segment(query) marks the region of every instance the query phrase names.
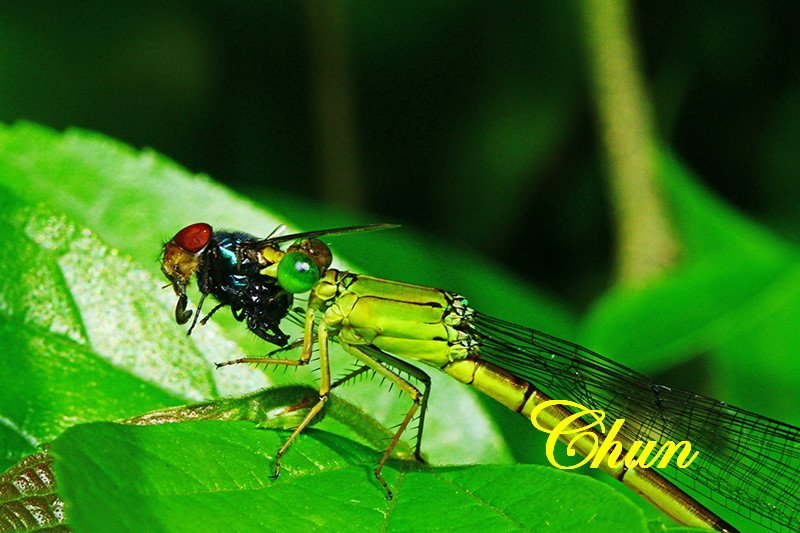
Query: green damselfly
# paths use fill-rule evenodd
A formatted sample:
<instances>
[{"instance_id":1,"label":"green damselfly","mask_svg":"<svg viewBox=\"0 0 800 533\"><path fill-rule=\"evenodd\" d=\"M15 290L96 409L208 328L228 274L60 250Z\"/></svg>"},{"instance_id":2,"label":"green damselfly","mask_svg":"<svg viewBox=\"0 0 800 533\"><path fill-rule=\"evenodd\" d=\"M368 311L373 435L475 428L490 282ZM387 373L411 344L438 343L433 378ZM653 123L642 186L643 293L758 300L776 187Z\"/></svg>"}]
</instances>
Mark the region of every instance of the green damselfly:
<instances>
[{"instance_id":1,"label":"green damselfly","mask_svg":"<svg viewBox=\"0 0 800 533\"><path fill-rule=\"evenodd\" d=\"M323 408L333 388L367 371L376 372L404 392L413 401L374 472L390 499L393 493L380 472L412 419L419 421L414 450L419 460L430 385L430 377L414 363L432 366L484 393L525 417L548 399L567 400L605 412L608 418L627 420L616 439L625 451L638 441L689 441L699 455L687 469L673 466L662 469L601 465L602 469L637 492L681 524L730 531L736 529L697 500L715 502L744 517L772 529L800 530L800 429L707 397L658 384L648 377L585 348L535 330L486 315L470 307L466 299L457 293L331 269L331 253L319 236L389 228L388 224L352 227L260 239L244 233L215 231L206 223L188 225L165 245L162 269L179 297L175 318L180 324L188 321L186 285L195 274L202 296L192 328L197 321L204 298L210 294L220 302L201 322L225 305L258 336L282 347L264 357L238 359L217 365L256 363L291 366L308 365L316 348L320 365L319 399L277 454L275 476L280 472L281 458L297 436ZM333 339L357 361L356 369L332 382L328 347ZM547 408L537 420L550 430L574 413L568 407ZM280 327L283 320L295 320L303 326L303 339L290 344ZM296 315L291 309L293 294L310 293L304 314ZM282 357L291 348L300 348L299 358ZM574 445L579 454L589 453L589 443ZM578 420L569 427L586 429L586 421ZM604 434L589 430L601 443Z\"/></svg>"}]
</instances>

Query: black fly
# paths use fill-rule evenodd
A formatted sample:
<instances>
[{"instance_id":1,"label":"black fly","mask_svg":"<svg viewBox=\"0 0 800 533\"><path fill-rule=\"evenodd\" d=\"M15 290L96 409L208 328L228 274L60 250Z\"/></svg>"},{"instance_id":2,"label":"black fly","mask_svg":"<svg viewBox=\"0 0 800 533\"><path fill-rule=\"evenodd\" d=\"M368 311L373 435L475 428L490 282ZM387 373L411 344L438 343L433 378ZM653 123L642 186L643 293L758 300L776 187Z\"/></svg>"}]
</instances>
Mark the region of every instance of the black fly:
<instances>
[{"instance_id":1,"label":"black fly","mask_svg":"<svg viewBox=\"0 0 800 533\"><path fill-rule=\"evenodd\" d=\"M175 311L176 320L180 325L188 322L194 312L187 310L186 286L192 274L196 274L198 287L202 295L194 320L188 332L190 334L198 318L205 298L211 294L219 303L200 323L204 323L222 306L230 306L234 319L246 322L248 328L259 337L277 346L285 346L289 338L279 327L281 321L288 313L293 299L292 294L282 289L277 283L275 278L259 273L266 265L259 262L260 256L245 252L261 241L252 235L240 232L213 231L209 224L197 223L186 227L177 233L164 247L162 271L170 281L179 298Z\"/></svg>"}]
</instances>

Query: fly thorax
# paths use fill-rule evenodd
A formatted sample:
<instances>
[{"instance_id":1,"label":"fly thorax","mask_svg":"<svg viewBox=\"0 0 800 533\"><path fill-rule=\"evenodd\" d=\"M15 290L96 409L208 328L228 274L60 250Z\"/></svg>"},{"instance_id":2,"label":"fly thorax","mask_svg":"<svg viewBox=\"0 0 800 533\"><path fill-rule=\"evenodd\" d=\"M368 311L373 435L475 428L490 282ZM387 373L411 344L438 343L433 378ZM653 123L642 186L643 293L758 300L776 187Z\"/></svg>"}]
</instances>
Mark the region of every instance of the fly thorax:
<instances>
[{"instance_id":1,"label":"fly thorax","mask_svg":"<svg viewBox=\"0 0 800 533\"><path fill-rule=\"evenodd\" d=\"M241 289L247 286L250 276L256 274L258 266L249 261L240 261L236 251L241 242L234 234L215 237L215 246L211 255L210 275L219 283L227 286L235 290Z\"/></svg>"}]
</instances>

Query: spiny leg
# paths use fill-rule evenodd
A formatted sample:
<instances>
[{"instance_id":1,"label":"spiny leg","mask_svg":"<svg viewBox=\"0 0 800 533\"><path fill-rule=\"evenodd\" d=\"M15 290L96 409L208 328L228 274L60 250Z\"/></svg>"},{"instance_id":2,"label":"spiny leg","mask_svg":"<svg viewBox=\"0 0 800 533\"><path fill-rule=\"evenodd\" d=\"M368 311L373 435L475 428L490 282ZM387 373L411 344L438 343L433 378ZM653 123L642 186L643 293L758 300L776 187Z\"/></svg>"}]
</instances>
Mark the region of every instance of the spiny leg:
<instances>
[{"instance_id":1,"label":"spiny leg","mask_svg":"<svg viewBox=\"0 0 800 533\"><path fill-rule=\"evenodd\" d=\"M294 431L286 442L276 453L275 468L272 478L277 478L280 474L282 456L300 433L315 417L322 409L327 401L330 390L330 370L328 354L328 333L325 324L321 323L318 328L317 334L319 345L319 355L321 376L320 380L319 399ZM315 317L313 309L309 307L306 312L302 350L300 358L296 360L292 359L275 359L266 357L256 358L244 358L216 364L218 368L222 366L247 363L259 363L292 366L308 365L313 351L314 333L314 321ZM283 347L272 353L277 353L290 348L290 347ZM293 343L291 347L295 347L300 343Z\"/></svg>"},{"instance_id":2,"label":"spiny leg","mask_svg":"<svg viewBox=\"0 0 800 533\"><path fill-rule=\"evenodd\" d=\"M257 364L269 362L275 364L283 364L284 359L275 359L274 355L285 352L291 351L301 346L305 343L302 339L268 352L265 356L257 358L245 357L214 364L218 368L230 365L252 363ZM303 364L296 360L298 366Z\"/></svg>"},{"instance_id":3,"label":"spiny leg","mask_svg":"<svg viewBox=\"0 0 800 533\"><path fill-rule=\"evenodd\" d=\"M271 358L276 354L293 350L298 347L302 346L304 341L302 339L285 346L281 347L269 352L266 356L271 362L276 360ZM281 412L285 414L308 408L314 398L305 398L298 403L285 407ZM234 360L215 364L217 368L237 364L250 363L254 362L254 358L241 358ZM356 373L351 374L331 385L331 390L340 384L345 380L355 377ZM368 368L362 367L362 371Z\"/></svg>"},{"instance_id":4,"label":"spiny leg","mask_svg":"<svg viewBox=\"0 0 800 533\"><path fill-rule=\"evenodd\" d=\"M364 365L356 368L350 372L338 379L331 385L331 389L335 389L335 388L356 377L371 369L368 366Z\"/></svg>"},{"instance_id":5,"label":"spiny leg","mask_svg":"<svg viewBox=\"0 0 800 533\"><path fill-rule=\"evenodd\" d=\"M330 370L328 354L328 332L325 323L321 322L318 327L319 352L320 370L320 379L319 400L310 410L306 416L292 433L289 438L277 452L275 462L275 469L272 478L277 478L280 474L282 456L288 449L294 440L322 409L327 402L331 388L330 377Z\"/></svg>"},{"instance_id":6,"label":"spiny leg","mask_svg":"<svg viewBox=\"0 0 800 533\"><path fill-rule=\"evenodd\" d=\"M369 349L369 353L375 358L412 376L422 383L423 389L420 405L420 410L419 423L415 442L414 457L418 461L424 464L427 462L421 457L421 445L428 400L430 395L431 381L430 376L425 372L419 368L409 363L387 353L377 349Z\"/></svg>"},{"instance_id":7,"label":"spiny leg","mask_svg":"<svg viewBox=\"0 0 800 533\"><path fill-rule=\"evenodd\" d=\"M395 372L385 366L373 356L356 346L341 343L342 347L350 354L362 363L397 386L411 397L413 403L391 440L378 465L373 472L377 479L385 489L388 499L393 499L393 494L381 473L384 466L409 423L420 406L422 395L418 389Z\"/></svg>"},{"instance_id":8,"label":"spiny leg","mask_svg":"<svg viewBox=\"0 0 800 533\"><path fill-rule=\"evenodd\" d=\"M309 307L306 312L304 328L304 335L302 341L298 341L287 346L279 348L271 352L265 357L259 357L255 358L245 357L220 363L215 363L217 368L230 365L251 363L256 364L269 364L289 366L302 366L308 364L311 358L313 350L314 334L314 311ZM302 351L299 359L276 359L268 356L298 347L298 345L302 345Z\"/></svg>"},{"instance_id":9,"label":"spiny leg","mask_svg":"<svg viewBox=\"0 0 800 533\"><path fill-rule=\"evenodd\" d=\"M366 365L355 368L332 383L330 389L332 390L345 383L370 370ZM284 408L282 412L284 414L308 408L312 401L312 398L305 398L296 404ZM291 350L301 345L303 341L301 340L284 347L279 348L266 355L270 356L285 351ZM224 366L228 364L234 364L240 360L224 363L217 363L217 367Z\"/></svg>"}]
</instances>

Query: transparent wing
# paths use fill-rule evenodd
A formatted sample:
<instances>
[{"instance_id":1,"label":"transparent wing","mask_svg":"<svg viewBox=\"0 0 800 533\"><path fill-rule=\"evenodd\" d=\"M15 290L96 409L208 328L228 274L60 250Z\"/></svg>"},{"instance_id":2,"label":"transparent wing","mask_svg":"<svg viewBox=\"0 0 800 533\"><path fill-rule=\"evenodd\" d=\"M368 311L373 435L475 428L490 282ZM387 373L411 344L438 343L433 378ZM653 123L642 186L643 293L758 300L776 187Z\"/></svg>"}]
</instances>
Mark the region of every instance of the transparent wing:
<instances>
[{"instance_id":1,"label":"transparent wing","mask_svg":"<svg viewBox=\"0 0 800 533\"><path fill-rule=\"evenodd\" d=\"M363 232L384 230L397 228L400 225L383 223L381 224L374 224L313 231L284 235L277 235L249 243L246 245L256 248L262 247L266 245L291 241L296 240L309 240L324 236Z\"/></svg>"},{"instance_id":2,"label":"transparent wing","mask_svg":"<svg viewBox=\"0 0 800 533\"><path fill-rule=\"evenodd\" d=\"M658 384L644 375L580 346L525 327L476 313L472 326L481 339L480 357L531 383L552 398L572 400L588 407L605 411L609 420L626 419L620 436L629 442L654 440L661 443L688 440L699 455L688 468L680 469L674 466L659 471L662 475L694 496L716 502L738 514L773 530L800 531L800 429L704 396Z\"/></svg>"}]
</instances>

